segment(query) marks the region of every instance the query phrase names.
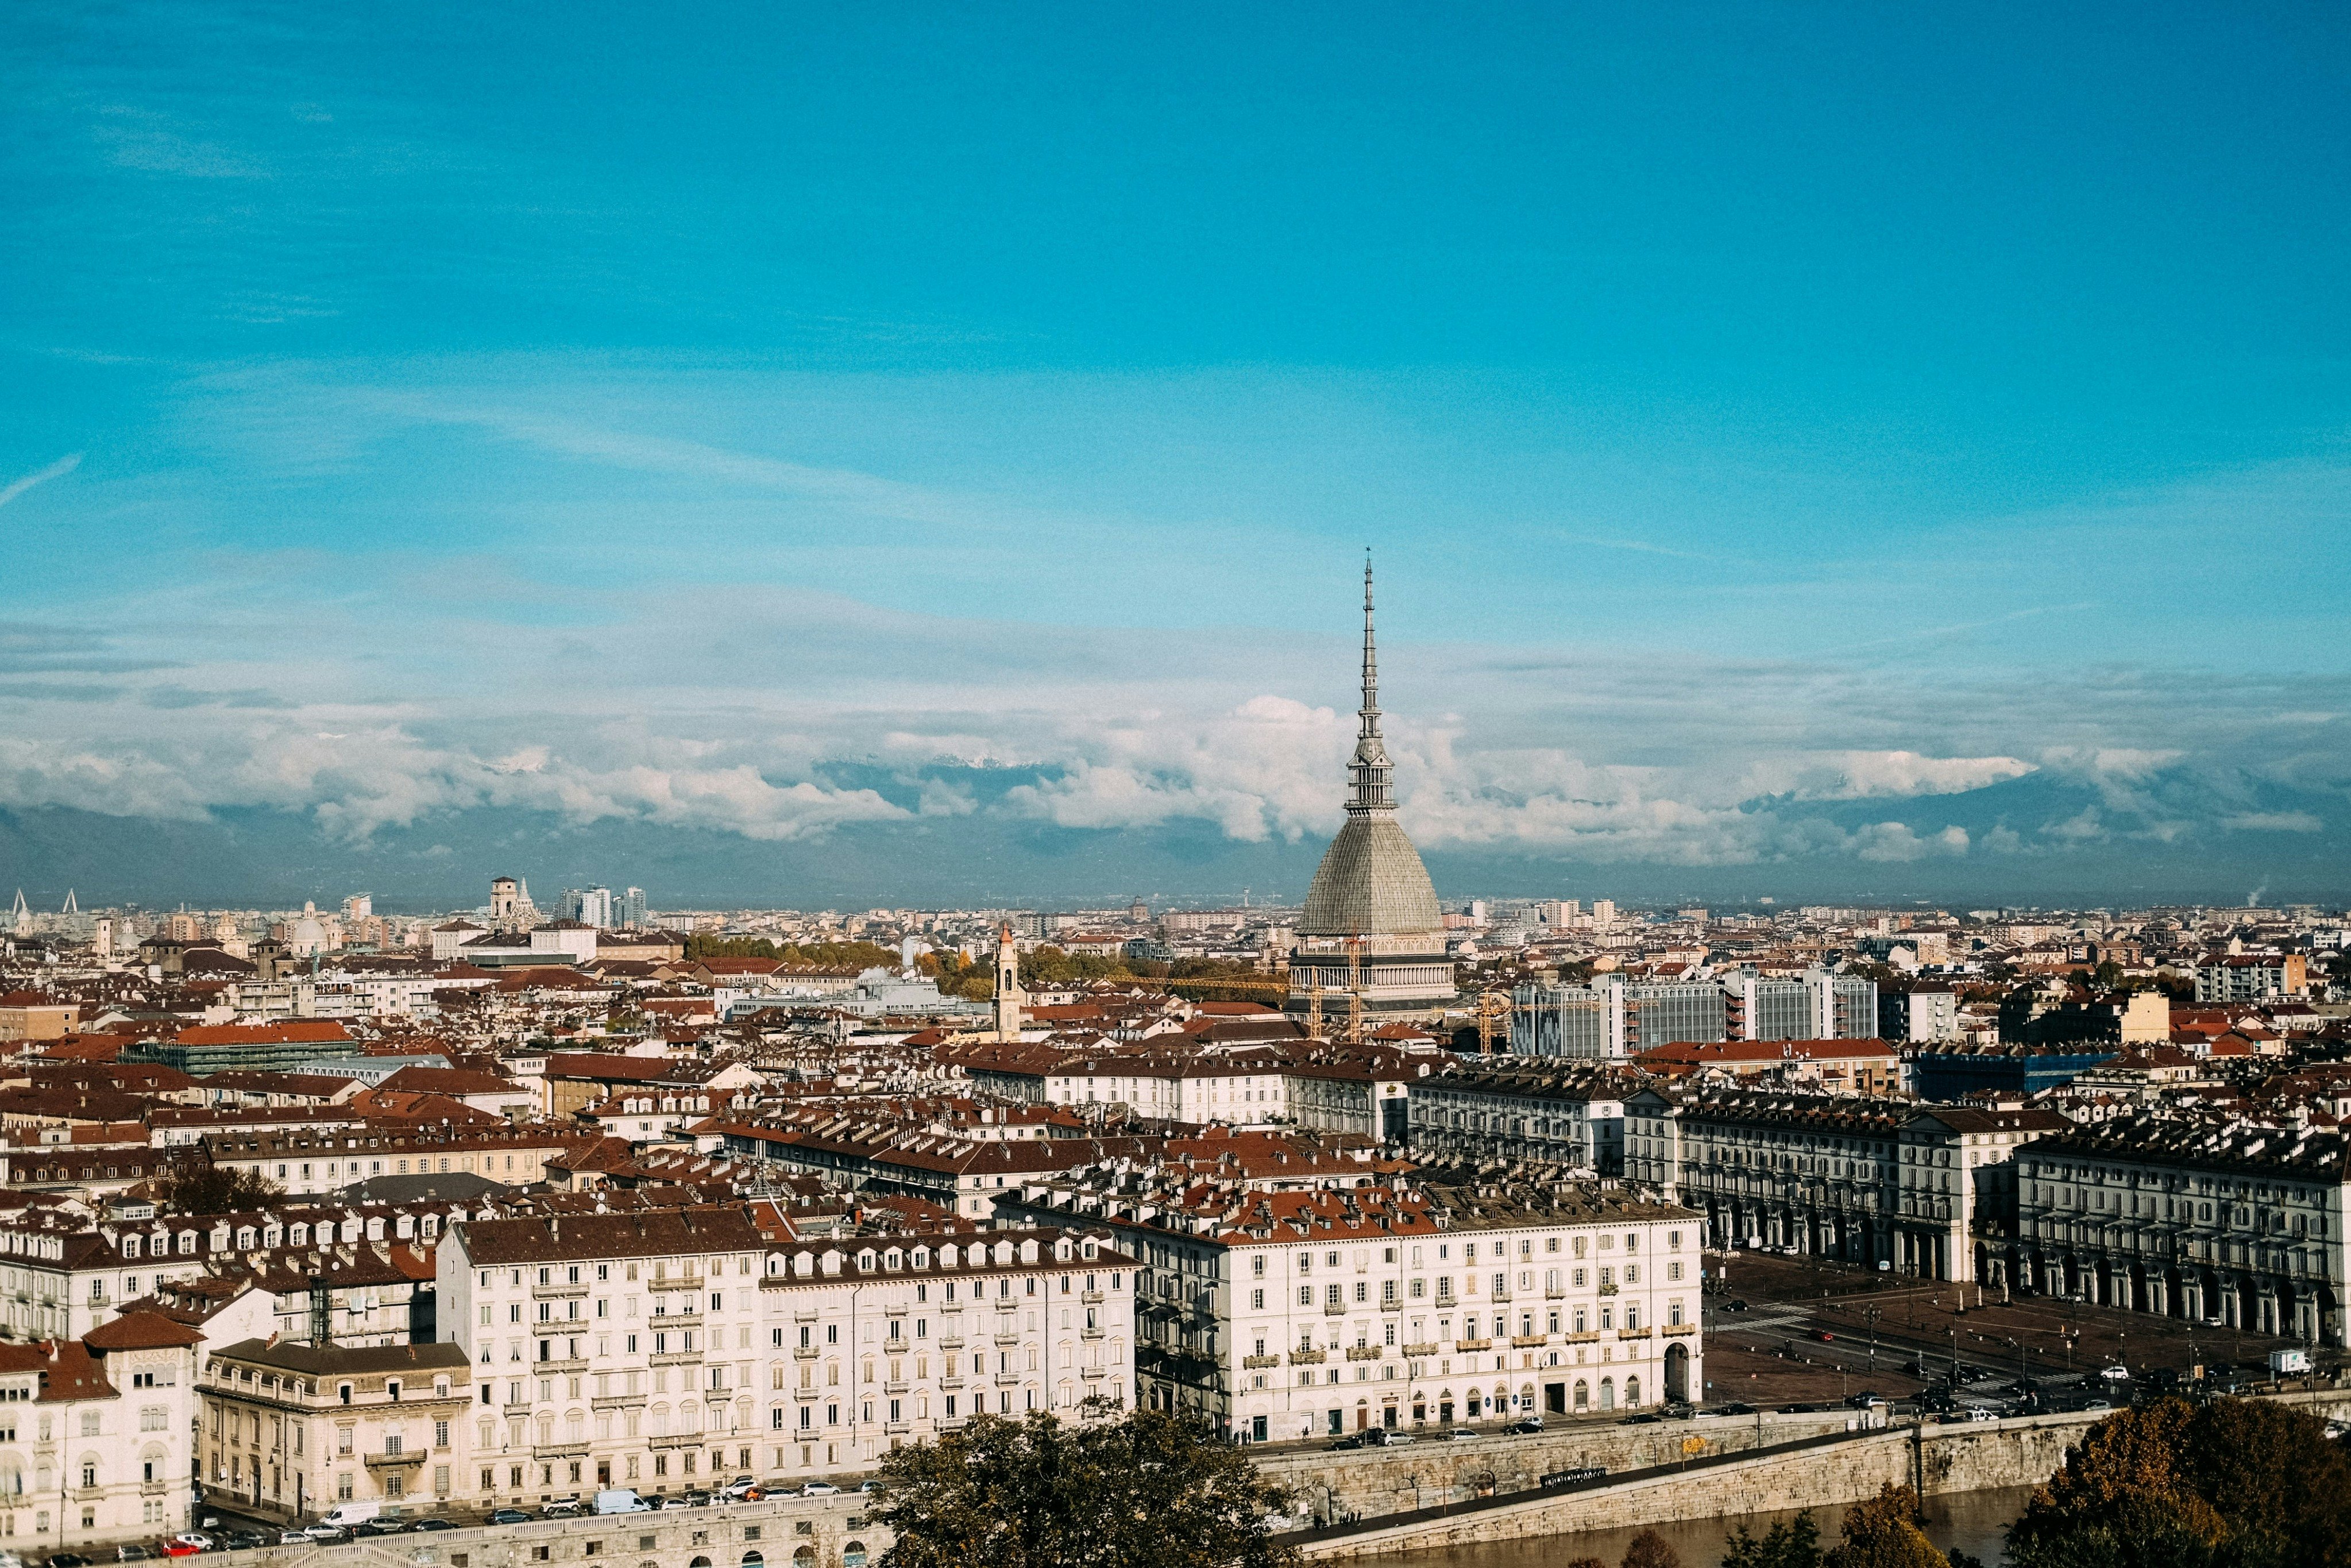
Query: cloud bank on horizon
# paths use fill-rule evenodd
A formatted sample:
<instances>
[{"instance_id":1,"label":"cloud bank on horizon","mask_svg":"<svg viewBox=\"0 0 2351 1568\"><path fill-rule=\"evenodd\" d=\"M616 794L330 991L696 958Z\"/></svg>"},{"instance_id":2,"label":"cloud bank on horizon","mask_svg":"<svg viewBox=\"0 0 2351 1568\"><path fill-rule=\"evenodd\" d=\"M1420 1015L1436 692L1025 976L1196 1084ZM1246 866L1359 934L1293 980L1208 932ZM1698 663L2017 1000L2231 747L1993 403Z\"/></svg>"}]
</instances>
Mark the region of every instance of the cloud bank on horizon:
<instances>
[{"instance_id":1,"label":"cloud bank on horizon","mask_svg":"<svg viewBox=\"0 0 2351 1568\"><path fill-rule=\"evenodd\" d=\"M1247 875L1291 880L1337 823L1353 703L1353 570L1366 543L1381 564L1384 691L1406 823L1449 891L1549 892L1573 875L1647 886L2231 894L2257 885L2337 894L2351 846L2349 378L2339 191L2351 172L2351 50L2338 24L2292 46L2205 15L2147 29L2118 12L1970 32L1895 16L1846 19L1836 36L1743 13L1538 22L1490 15L1330 32L1294 16L1165 30L1151 21L810 18L745 7L699 35L622 20L604 33L426 6L394 30L257 1L131 9L114 26L36 5L0 79L0 166L21 198L0 236L0 881L261 885L275 854L328 878L408 856L423 878L487 844L538 835L627 881L631 856L713 885L766 864L836 890L1218 889ZM2067 122L2027 124L1996 106L2059 85Z\"/></svg>"}]
</instances>

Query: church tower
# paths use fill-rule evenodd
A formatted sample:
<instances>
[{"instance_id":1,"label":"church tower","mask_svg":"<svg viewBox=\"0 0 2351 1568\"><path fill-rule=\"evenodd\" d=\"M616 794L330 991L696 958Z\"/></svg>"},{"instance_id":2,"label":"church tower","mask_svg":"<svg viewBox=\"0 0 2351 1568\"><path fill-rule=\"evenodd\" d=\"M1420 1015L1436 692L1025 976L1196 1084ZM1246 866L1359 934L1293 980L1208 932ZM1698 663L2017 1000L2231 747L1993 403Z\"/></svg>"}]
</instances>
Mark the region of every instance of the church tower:
<instances>
[{"instance_id":1,"label":"church tower","mask_svg":"<svg viewBox=\"0 0 2351 1568\"><path fill-rule=\"evenodd\" d=\"M1019 987L1019 956L1010 927L1008 924L1001 926L995 969L995 1029L998 1040L1009 1041L1018 1039L1022 1026L1025 995Z\"/></svg>"}]
</instances>

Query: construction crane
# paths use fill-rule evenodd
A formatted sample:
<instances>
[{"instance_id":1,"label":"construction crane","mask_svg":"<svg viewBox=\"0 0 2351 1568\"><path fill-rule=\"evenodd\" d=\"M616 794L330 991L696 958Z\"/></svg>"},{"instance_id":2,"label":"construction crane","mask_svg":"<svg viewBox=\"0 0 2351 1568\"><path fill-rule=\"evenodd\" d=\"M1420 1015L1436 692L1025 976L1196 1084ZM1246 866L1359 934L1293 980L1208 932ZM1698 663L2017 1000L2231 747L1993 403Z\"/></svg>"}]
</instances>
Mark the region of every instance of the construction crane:
<instances>
[{"instance_id":1,"label":"construction crane","mask_svg":"<svg viewBox=\"0 0 2351 1568\"><path fill-rule=\"evenodd\" d=\"M1498 1023L1507 1040L1509 1023L1514 1006L1509 991L1489 989L1480 993L1476 1007L1480 1054L1494 1055L1494 1039Z\"/></svg>"}]
</instances>

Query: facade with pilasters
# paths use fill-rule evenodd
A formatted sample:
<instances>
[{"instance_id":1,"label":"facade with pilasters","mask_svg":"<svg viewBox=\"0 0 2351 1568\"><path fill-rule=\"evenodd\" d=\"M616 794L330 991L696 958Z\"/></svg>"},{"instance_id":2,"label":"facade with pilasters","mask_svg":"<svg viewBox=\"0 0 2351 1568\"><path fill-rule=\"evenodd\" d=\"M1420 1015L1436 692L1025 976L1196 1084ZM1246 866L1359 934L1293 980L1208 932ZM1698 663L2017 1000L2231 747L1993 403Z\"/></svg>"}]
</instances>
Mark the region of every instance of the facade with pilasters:
<instances>
[{"instance_id":1,"label":"facade with pilasters","mask_svg":"<svg viewBox=\"0 0 2351 1568\"><path fill-rule=\"evenodd\" d=\"M2078 1128L2038 1144L2020 1156L2020 1277L2039 1292L2338 1347L2351 1343L2344 1311L2351 1141L2340 1130L2171 1120L2145 1115Z\"/></svg>"}]
</instances>

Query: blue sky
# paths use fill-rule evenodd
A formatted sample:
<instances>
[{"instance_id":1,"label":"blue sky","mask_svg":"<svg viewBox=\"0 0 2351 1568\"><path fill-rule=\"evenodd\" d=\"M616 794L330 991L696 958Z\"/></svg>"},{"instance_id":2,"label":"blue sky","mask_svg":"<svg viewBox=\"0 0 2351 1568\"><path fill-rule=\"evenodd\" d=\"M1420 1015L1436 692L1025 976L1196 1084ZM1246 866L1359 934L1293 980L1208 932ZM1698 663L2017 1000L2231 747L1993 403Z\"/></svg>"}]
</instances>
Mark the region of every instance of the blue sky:
<instances>
[{"instance_id":1,"label":"blue sky","mask_svg":"<svg viewBox=\"0 0 2351 1568\"><path fill-rule=\"evenodd\" d=\"M428 901L506 852L524 872L764 901L1189 893L1298 881L1337 817L1356 559L1376 550L1407 821L1454 891L2234 896L2260 886L2339 896L2351 811L2351 692L2344 618L2351 346L2351 21L2340 8L1548 8L407 7L24 5L0 21L0 877L171 897L369 877ZM181 886L132 886L141 836L169 832Z\"/></svg>"}]
</instances>

